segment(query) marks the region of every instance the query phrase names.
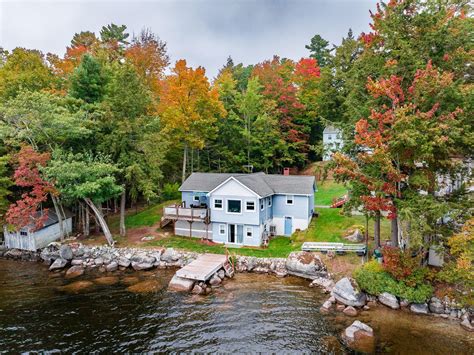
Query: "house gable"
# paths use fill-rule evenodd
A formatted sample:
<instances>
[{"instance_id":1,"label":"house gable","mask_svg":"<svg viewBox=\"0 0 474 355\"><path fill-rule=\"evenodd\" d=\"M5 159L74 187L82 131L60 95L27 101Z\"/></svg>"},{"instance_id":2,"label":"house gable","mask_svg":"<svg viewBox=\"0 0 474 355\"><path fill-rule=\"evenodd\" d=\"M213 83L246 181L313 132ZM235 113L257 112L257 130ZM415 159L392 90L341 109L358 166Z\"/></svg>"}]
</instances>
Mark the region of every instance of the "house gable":
<instances>
[{"instance_id":1,"label":"house gable","mask_svg":"<svg viewBox=\"0 0 474 355\"><path fill-rule=\"evenodd\" d=\"M260 196L249 188L234 178L230 177L211 191L209 193L210 196L226 196L247 197L251 197L255 198L256 197L260 198Z\"/></svg>"}]
</instances>

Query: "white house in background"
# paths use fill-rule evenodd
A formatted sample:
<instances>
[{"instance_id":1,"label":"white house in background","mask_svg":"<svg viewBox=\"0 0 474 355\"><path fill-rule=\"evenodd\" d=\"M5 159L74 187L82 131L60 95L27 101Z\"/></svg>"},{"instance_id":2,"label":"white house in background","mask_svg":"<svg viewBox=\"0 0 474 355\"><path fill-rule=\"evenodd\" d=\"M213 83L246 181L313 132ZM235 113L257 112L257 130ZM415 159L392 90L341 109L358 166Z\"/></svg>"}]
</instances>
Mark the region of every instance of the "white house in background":
<instances>
[{"instance_id":1,"label":"white house in background","mask_svg":"<svg viewBox=\"0 0 474 355\"><path fill-rule=\"evenodd\" d=\"M323 161L327 161L330 160L333 153L342 149L343 145L342 132L339 128L335 128L334 126L326 126L323 132L323 144L324 150L323 157Z\"/></svg>"},{"instance_id":2,"label":"white house in background","mask_svg":"<svg viewBox=\"0 0 474 355\"><path fill-rule=\"evenodd\" d=\"M16 231L9 231L6 225L4 227L4 240L6 248L11 248L34 251L45 247L52 242L60 239L60 233L59 222L56 213L51 210L47 210L47 218L42 227L35 230L35 225L32 223ZM66 213L66 217L63 221L64 233L72 233L72 216L70 213ZM39 211L33 219L37 219L45 212Z\"/></svg>"},{"instance_id":3,"label":"white house in background","mask_svg":"<svg viewBox=\"0 0 474 355\"><path fill-rule=\"evenodd\" d=\"M218 243L249 246L259 246L267 243L270 235L282 235L289 236L298 229L303 230L308 227L314 212L314 204L315 180L314 176L275 175L268 175L263 173L243 174L209 173L194 173L179 187L182 194L182 203L178 205L168 206L164 208L161 226L174 222L174 233L178 235L208 239Z\"/></svg>"}]
</instances>

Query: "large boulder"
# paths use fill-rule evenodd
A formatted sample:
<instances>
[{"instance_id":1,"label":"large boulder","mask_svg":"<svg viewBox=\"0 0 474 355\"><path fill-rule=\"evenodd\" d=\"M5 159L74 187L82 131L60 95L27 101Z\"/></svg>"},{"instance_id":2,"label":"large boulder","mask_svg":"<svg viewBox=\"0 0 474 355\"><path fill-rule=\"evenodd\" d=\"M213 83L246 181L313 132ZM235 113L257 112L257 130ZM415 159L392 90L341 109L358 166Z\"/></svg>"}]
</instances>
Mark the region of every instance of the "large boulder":
<instances>
[{"instance_id":1,"label":"large boulder","mask_svg":"<svg viewBox=\"0 0 474 355\"><path fill-rule=\"evenodd\" d=\"M61 258L57 258L50 267L49 270L53 270L60 269L64 268L68 263L68 261L64 259Z\"/></svg>"},{"instance_id":2,"label":"large boulder","mask_svg":"<svg viewBox=\"0 0 474 355\"><path fill-rule=\"evenodd\" d=\"M328 275L326 267L320 258L316 253L308 252L302 251L304 252L294 252L289 255L286 261L286 268L289 274L313 280L320 277L327 277Z\"/></svg>"},{"instance_id":3,"label":"large boulder","mask_svg":"<svg viewBox=\"0 0 474 355\"><path fill-rule=\"evenodd\" d=\"M127 268L130 266L131 262L127 257L122 256L118 258L117 262L119 266Z\"/></svg>"},{"instance_id":4,"label":"large boulder","mask_svg":"<svg viewBox=\"0 0 474 355\"><path fill-rule=\"evenodd\" d=\"M136 254L138 255L134 255L131 259L132 263L132 267L133 267L133 263L140 264L153 264L156 260L156 258L154 257L149 256L145 254Z\"/></svg>"},{"instance_id":5,"label":"large boulder","mask_svg":"<svg viewBox=\"0 0 474 355\"><path fill-rule=\"evenodd\" d=\"M354 280L344 277L336 283L331 293L335 297L337 301L346 305L356 307L361 307L365 305L366 301L366 294L358 289L356 285Z\"/></svg>"},{"instance_id":6,"label":"large boulder","mask_svg":"<svg viewBox=\"0 0 474 355\"><path fill-rule=\"evenodd\" d=\"M61 245L59 250L59 254L60 258L67 260L72 260L73 258L73 253L72 248L68 245Z\"/></svg>"},{"instance_id":7,"label":"large boulder","mask_svg":"<svg viewBox=\"0 0 474 355\"><path fill-rule=\"evenodd\" d=\"M76 265L71 267L66 271L65 277L69 279L72 278L78 277L84 274L84 269L82 266Z\"/></svg>"},{"instance_id":8,"label":"large boulder","mask_svg":"<svg viewBox=\"0 0 474 355\"><path fill-rule=\"evenodd\" d=\"M429 310L433 313L437 314L441 314L445 313L445 307L440 300L434 297L432 297L429 304Z\"/></svg>"},{"instance_id":9,"label":"large boulder","mask_svg":"<svg viewBox=\"0 0 474 355\"><path fill-rule=\"evenodd\" d=\"M153 268L153 263L149 263L143 262L142 263L138 262L132 262L131 264L133 269L138 271L143 270L148 270Z\"/></svg>"},{"instance_id":10,"label":"large boulder","mask_svg":"<svg viewBox=\"0 0 474 355\"><path fill-rule=\"evenodd\" d=\"M351 348L357 351L365 353L373 353L375 349L375 346L373 330L370 326L357 320L348 327L345 330L342 334L342 338L346 345Z\"/></svg>"},{"instance_id":11,"label":"large boulder","mask_svg":"<svg viewBox=\"0 0 474 355\"><path fill-rule=\"evenodd\" d=\"M347 239L349 241L353 242L358 243L362 242L364 240L364 236L359 229L354 229L356 230L343 238Z\"/></svg>"},{"instance_id":12,"label":"large boulder","mask_svg":"<svg viewBox=\"0 0 474 355\"><path fill-rule=\"evenodd\" d=\"M175 275L171 280L168 287L168 290L172 291L185 292L189 292L193 289L195 282L194 280L186 279Z\"/></svg>"},{"instance_id":13,"label":"large boulder","mask_svg":"<svg viewBox=\"0 0 474 355\"><path fill-rule=\"evenodd\" d=\"M428 306L426 303L420 304L415 303L410 305L410 311L414 313L421 314L428 314L429 312Z\"/></svg>"},{"instance_id":14,"label":"large boulder","mask_svg":"<svg viewBox=\"0 0 474 355\"><path fill-rule=\"evenodd\" d=\"M172 263L177 261L178 259L179 261L179 254L172 248L167 248L161 255L161 260L168 263Z\"/></svg>"},{"instance_id":15,"label":"large boulder","mask_svg":"<svg viewBox=\"0 0 474 355\"><path fill-rule=\"evenodd\" d=\"M398 300L395 296L387 292L384 292L378 296L378 298L379 302L393 309L399 309L400 307Z\"/></svg>"}]
</instances>

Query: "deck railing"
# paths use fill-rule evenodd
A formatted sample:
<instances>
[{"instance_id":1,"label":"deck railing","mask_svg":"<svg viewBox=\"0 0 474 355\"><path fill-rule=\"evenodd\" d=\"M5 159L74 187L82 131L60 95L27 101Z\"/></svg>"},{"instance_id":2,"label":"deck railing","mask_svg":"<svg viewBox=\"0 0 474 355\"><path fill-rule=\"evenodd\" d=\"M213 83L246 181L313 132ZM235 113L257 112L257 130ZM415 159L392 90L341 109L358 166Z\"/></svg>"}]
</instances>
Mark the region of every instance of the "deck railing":
<instances>
[{"instance_id":1,"label":"deck railing","mask_svg":"<svg viewBox=\"0 0 474 355\"><path fill-rule=\"evenodd\" d=\"M177 220L196 221L205 222L210 220L210 210L206 208L191 208L183 207L180 205L171 205L163 208L163 217L172 220Z\"/></svg>"}]
</instances>

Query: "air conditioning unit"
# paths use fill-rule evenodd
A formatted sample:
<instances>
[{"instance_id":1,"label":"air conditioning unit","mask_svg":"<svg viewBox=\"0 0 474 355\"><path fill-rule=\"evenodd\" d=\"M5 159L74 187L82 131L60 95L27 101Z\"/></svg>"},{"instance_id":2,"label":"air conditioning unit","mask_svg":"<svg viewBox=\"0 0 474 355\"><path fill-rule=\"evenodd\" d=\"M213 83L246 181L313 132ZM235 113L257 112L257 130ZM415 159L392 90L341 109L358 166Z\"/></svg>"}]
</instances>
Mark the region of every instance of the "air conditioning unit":
<instances>
[{"instance_id":1,"label":"air conditioning unit","mask_svg":"<svg viewBox=\"0 0 474 355\"><path fill-rule=\"evenodd\" d=\"M270 225L270 234L271 236L275 236L276 234L276 225Z\"/></svg>"}]
</instances>

